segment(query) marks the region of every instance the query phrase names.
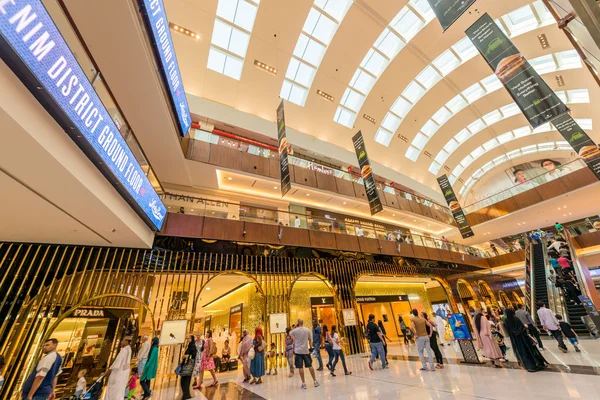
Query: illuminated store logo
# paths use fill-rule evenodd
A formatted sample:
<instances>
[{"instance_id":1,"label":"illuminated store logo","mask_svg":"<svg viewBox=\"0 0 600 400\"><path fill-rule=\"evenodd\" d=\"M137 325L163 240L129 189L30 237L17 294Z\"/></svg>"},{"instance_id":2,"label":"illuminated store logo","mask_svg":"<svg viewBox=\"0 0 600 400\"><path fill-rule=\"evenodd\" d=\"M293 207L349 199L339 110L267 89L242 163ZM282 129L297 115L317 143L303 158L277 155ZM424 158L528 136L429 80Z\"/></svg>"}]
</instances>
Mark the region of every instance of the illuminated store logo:
<instances>
[{"instance_id":1,"label":"illuminated store logo","mask_svg":"<svg viewBox=\"0 0 600 400\"><path fill-rule=\"evenodd\" d=\"M105 315L104 310L100 309L83 309L79 308L81 309L76 309L73 313L74 318L75 317L98 317L102 318L106 316Z\"/></svg>"}]
</instances>

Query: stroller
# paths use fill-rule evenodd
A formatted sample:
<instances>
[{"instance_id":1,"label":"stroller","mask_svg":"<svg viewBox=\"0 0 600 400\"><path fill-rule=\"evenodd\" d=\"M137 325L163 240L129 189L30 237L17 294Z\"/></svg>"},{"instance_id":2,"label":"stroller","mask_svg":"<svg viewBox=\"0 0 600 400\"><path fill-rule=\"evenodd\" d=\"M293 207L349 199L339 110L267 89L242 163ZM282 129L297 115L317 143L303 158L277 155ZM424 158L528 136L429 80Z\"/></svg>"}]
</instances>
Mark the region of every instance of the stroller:
<instances>
[{"instance_id":1,"label":"stroller","mask_svg":"<svg viewBox=\"0 0 600 400\"><path fill-rule=\"evenodd\" d=\"M83 396L82 398L85 400L99 400L100 397L102 393L104 376L100 376L92 385Z\"/></svg>"}]
</instances>

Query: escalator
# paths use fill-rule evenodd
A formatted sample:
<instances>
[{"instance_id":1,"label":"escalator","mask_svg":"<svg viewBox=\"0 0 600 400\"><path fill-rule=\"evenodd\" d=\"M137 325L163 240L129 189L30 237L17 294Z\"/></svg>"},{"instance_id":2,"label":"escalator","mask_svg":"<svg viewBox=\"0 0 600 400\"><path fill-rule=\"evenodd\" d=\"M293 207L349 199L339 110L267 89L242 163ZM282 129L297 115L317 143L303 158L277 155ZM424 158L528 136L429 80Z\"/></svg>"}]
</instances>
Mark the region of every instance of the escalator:
<instances>
[{"instance_id":1,"label":"escalator","mask_svg":"<svg viewBox=\"0 0 600 400\"><path fill-rule=\"evenodd\" d=\"M533 289L533 301L534 307L540 300L550 307L549 301L546 271L546 264L544 254L546 250L544 243L538 243L536 244L532 244L532 259ZM539 326L539 319L536 312L534 312L535 320Z\"/></svg>"}]
</instances>

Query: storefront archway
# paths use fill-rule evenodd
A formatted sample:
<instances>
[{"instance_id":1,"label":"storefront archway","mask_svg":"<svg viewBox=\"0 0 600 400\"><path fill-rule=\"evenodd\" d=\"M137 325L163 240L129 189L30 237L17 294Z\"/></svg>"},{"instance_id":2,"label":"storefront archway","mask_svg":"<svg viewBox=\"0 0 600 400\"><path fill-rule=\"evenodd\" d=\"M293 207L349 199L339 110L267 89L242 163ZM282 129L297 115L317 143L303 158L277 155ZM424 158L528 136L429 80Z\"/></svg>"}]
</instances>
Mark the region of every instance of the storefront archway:
<instances>
[{"instance_id":1,"label":"storefront archway","mask_svg":"<svg viewBox=\"0 0 600 400\"><path fill-rule=\"evenodd\" d=\"M523 304L523 300L522 299L516 292L517 291L513 291L512 294L513 297L515 301L515 304Z\"/></svg>"},{"instance_id":2,"label":"storefront archway","mask_svg":"<svg viewBox=\"0 0 600 400\"><path fill-rule=\"evenodd\" d=\"M304 325L312 330L314 324L327 325L330 330L332 325L340 326L343 322L341 318L341 302L338 294L333 285L324 275L313 272L307 272L299 275L292 281L288 295L288 314L290 317L289 326L296 324L298 319L304 319Z\"/></svg>"},{"instance_id":3,"label":"storefront archway","mask_svg":"<svg viewBox=\"0 0 600 400\"><path fill-rule=\"evenodd\" d=\"M501 290L499 291L500 301L503 303L504 307L511 308L513 308L513 302L512 302L504 291Z\"/></svg>"},{"instance_id":4,"label":"storefront archway","mask_svg":"<svg viewBox=\"0 0 600 400\"><path fill-rule=\"evenodd\" d=\"M497 307L498 306L498 302L495 295L494 294L488 283L482 280L481 280L476 283L478 284L481 295L483 298L483 300L488 308L488 309L493 306Z\"/></svg>"},{"instance_id":5,"label":"storefront archway","mask_svg":"<svg viewBox=\"0 0 600 400\"><path fill-rule=\"evenodd\" d=\"M462 310L458 309L462 313L468 313L469 308L477 309L482 307L479 303L479 298L471 285L466 280L462 279L458 279L456 283L458 293L461 300L461 305L463 308Z\"/></svg>"}]
</instances>

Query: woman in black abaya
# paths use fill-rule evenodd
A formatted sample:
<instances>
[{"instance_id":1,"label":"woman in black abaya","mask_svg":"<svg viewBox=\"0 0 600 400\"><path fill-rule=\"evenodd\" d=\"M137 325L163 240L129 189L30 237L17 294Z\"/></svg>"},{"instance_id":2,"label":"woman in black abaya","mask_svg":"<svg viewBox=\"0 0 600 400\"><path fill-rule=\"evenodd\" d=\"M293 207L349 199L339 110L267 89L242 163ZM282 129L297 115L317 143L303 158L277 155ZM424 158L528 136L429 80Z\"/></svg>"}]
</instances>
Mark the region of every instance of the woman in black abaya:
<instances>
[{"instance_id":1,"label":"woman in black abaya","mask_svg":"<svg viewBox=\"0 0 600 400\"><path fill-rule=\"evenodd\" d=\"M520 320L515 315L515 311L511 308L505 309L506 318L504 323L511 340L513 350L518 361L528 372L535 372L543 370L549 364L547 362L532 341L528 334L528 330Z\"/></svg>"}]
</instances>

